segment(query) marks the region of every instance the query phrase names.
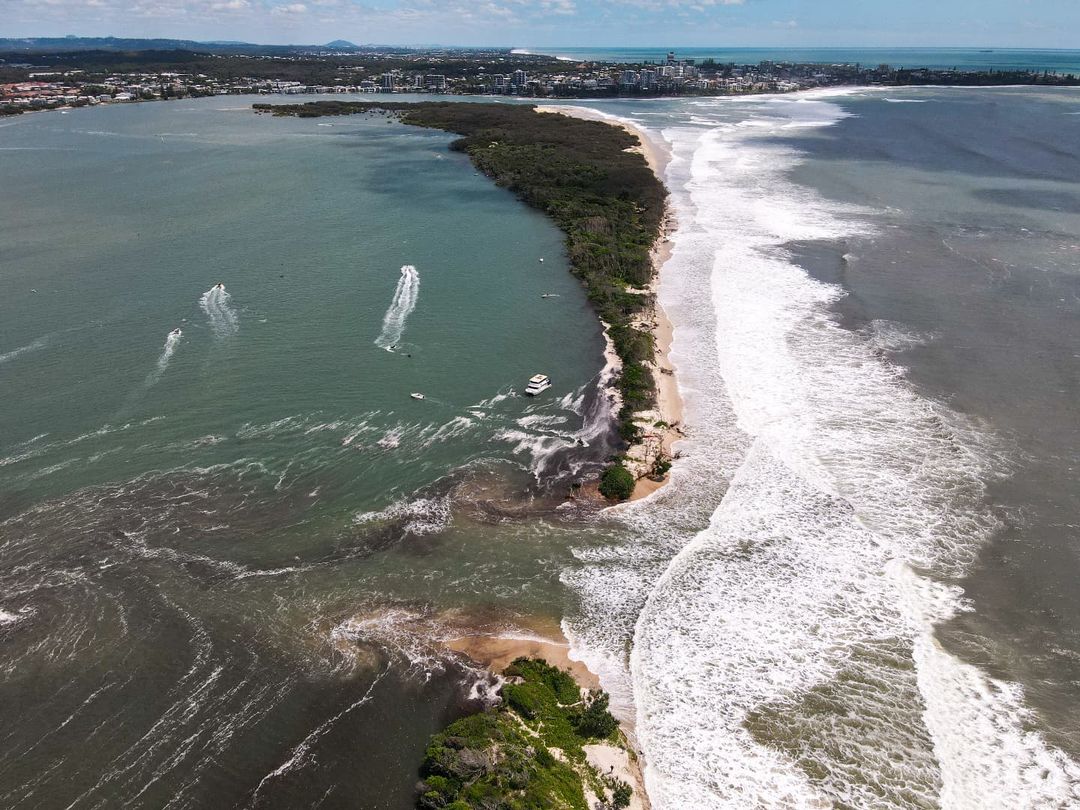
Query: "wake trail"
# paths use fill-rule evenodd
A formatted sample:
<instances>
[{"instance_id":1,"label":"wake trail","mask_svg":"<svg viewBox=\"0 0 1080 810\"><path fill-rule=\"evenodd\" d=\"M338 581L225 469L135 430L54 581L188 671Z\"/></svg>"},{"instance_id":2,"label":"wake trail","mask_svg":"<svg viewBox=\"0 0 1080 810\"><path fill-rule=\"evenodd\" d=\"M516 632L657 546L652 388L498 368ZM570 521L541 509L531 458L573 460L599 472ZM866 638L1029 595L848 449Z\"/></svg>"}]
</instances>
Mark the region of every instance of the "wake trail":
<instances>
[{"instance_id":1,"label":"wake trail","mask_svg":"<svg viewBox=\"0 0 1080 810\"><path fill-rule=\"evenodd\" d=\"M156 383L164 373L168 366L173 355L182 339L182 332L177 330L169 333L157 362L156 368L150 374L147 378L146 387L150 387Z\"/></svg>"},{"instance_id":2,"label":"wake trail","mask_svg":"<svg viewBox=\"0 0 1080 810\"><path fill-rule=\"evenodd\" d=\"M200 306L209 318L211 328L217 337L222 338L233 336L239 331L238 314L231 304L231 296L225 289L223 285L215 285L200 297Z\"/></svg>"},{"instance_id":3,"label":"wake trail","mask_svg":"<svg viewBox=\"0 0 1080 810\"><path fill-rule=\"evenodd\" d=\"M375 342L376 346L391 352L401 339L408 317L414 310L418 299L419 289L419 274L413 265L403 265L401 272L391 303L384 316L382 330Z\"/></svg>"}]
</instances>

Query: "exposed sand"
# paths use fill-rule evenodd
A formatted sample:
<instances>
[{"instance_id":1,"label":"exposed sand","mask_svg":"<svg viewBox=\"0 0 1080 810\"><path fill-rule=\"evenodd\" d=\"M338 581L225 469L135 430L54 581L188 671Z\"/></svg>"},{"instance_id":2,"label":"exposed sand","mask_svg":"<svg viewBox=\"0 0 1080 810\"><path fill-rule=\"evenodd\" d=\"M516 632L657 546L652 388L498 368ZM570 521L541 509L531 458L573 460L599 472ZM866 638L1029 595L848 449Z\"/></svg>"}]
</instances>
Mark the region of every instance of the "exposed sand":
<instances>
[{"instance_id":1,"label":"exposed sand","mask_svg":"<svg viewBox=\"0 0 1080 810\"><path fill-rule=\"evenodd\" d=\"M629 149L644 156L648 165L662 182L669 158L668 153L647 136L641 129L630 123L605 114L592 108L570 105L537 105L537 112L553 114L560 114L581 119L598 121L622 128L639 139L640 146Z\"/></svg>"},{"instance_id":2,"label":"exposed sand","mask_svg":"<svg viewBox=\"0 0 1080 810\"><path fill-rule=\"evenodd\" d=\"M587 688L600 688L599 678L582 663L569 659L569 644L556 623L537 619L530 630L536 630L538 635L505 633L483 634L467 634L442 641L447 648L460 653L495 673L500 673L515 659L522 656L540 658L552 665L569 670L580 685ZM647 810L650 805L645 791L640 756L608 743L584 746L588 762L603 776L614 776L633 787L630 810ZM598 800L585 784L591 807ZM555 749L551 752L562 760L561 752Z\"/></svg>"},{"instance_id":3,"label":"exposed sand","mask_svg":"<svg viewBox=\"0 0 1080 810\"><path fill-rule=\"evenodd\" d=\"M515 659L522 656L540 658L562 669L568 669L581 686L597 689L600 684L597 676L582 663L569 659L569 644L558 628L551 637L509 634L503 635L465 635L444 641L445 646L464 655L496 673L500 673Z\"/></svg>"},{"instance_id":4,"label":"exposed sand","mask_svg":"<svg viewBox=\"0 0 1080 810\"><path fill-rule=\"evenodd\" d=\"M652 331L656 346L655 373L657 410L642 415L648 423L643 440L628 451L628 464L638 477L631 500L638 500L653 494L667 482L669 475L659 480L645 474L657 456L669 458L674 456L673 444L682 437L683 405L674 369L669 358L673 327L658 301L640 325ZM666 150L638 127L590 108L570 105L536 107L538 112L558 114L603 122L620 127L639 139L640 147L631 148L643 155L648 165L662 182L670 156ZM669 209L665 214L661 231L651 251L654 275L648 289L656 297L661 271L673 251L670 236L676 226ZM652 427L660 421L667 427Z\"/></svg>"},{"instance_id":5,"label":"exposed sand","mask_svg":"<svg viewBox=\"0 0 1080 810\"><path fill-rule=\"evenodd\" d=\"M628 810L644 810L649 806L644 788L640 764L637 759L632 759L628 751L607 743L583 746L587 761L602 777L611 776L629 784L634 789Z\"/></svg>"}]
</instances>

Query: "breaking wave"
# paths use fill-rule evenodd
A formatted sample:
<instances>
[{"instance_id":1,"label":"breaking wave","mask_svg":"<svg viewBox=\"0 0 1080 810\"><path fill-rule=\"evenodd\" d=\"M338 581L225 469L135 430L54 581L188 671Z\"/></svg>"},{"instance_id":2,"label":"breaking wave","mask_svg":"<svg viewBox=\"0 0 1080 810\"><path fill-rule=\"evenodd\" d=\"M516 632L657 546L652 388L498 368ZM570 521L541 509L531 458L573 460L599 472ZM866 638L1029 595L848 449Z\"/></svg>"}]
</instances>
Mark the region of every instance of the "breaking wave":
<instances>
[{"instance_id":1,"label":"breaking wave","mask_svg":"<svg viewBox=\"0 0 1080 810\"><path fill-rule=\"evenodd\" d=\"M677 324L672 358L680 373L689 430L671 485L649 504L624 507L616 515L632 532L632 542L576 549L581 565L562 578L582 596L581 616L565 623L577 655L599 671L624 714L633 699L637 734L646 755L646 781L653 807L1000 807L1067 806L1080 795L1080 767L1032 729L1020 685L1001 682L950 654L935 638L934 627L967 608L959 590L940 581L962 575L999 524L986 506L986 483L1006 470L996 445L978 425L915 392L881 354L926 340L881 323L863 334L842 329L830 312L843 290L815 280L790 260L788 242L872 237L862 211L827 202L787 179L801 155L775 140L797 128L830 126L845 113L819 95L756 101L743 120L723 101L713 106L730 120L721 126L672 128L664 133L675 154L668 174L681 227L660 297Z\"/></svg>"}]
</instances>

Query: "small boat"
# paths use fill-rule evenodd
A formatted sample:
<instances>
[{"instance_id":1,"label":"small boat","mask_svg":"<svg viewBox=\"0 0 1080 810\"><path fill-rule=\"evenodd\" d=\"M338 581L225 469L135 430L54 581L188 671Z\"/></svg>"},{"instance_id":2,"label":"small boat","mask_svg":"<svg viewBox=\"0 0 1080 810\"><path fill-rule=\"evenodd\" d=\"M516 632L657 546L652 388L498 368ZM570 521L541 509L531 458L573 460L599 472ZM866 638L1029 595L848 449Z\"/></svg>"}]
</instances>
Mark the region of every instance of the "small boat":
<instances>
[{"instance_id":1,"label":"small boat","mask_svg":"<svg viewBox=\"0 0 1080 810\"><path fill-rule=\"evenodd\" d=\"M530 378L529 382L525 390L525 394L531 396L535 396L541 393L551 387L550 379L547 375L541 374L537 374Z\"/></svg>"},{"instance_id":2,"label":"small boat","mask_svg":"<svg viewBox=\"0 0 1080 810\"><path fill-rule=\"evenodd\" d=\"M219 282L215 285L215 289L225 292L225 286L224 284Z\"/></svg>"},{"instance_id":3,"label":"small boat","mask_svg":"<svg viewBox=\"0 0 1080 810\"><path fill-rule=\"evenodd\" d=\"M180 337L182 334L182 330L179 328L175 328L169 333L169 337Z\"/></svg>"},{"instance_id":4,"label":"small boat","mask_svg":"<svg viewBox=\"0 0 1080 810\"><path fill-rule=\"evenodd\" d=\"M541 298L546 299L550 298L559 297L559 294L556 294L546 293L541 295Z\"/></svg>"},{"instance_id":5,"label":"small boat","mask_svg":"<svg viewBox=\"0 0 1080 810\"><path fill-rule=\"evenodd\" d=\"M542 263L545 261L543 257L541 257L540 259L539 257L539 262Z\"/></svg>"},{"instance_id":6,"label":"small boat","mask_svg":"<svg viewBox=\"0 0 1080 810\"><path fill-rule=\"evenodd\" d=\"M416 400L422 400L426 399L424 393L414 392L409 395Z\"/></svg>"}]
</instances>

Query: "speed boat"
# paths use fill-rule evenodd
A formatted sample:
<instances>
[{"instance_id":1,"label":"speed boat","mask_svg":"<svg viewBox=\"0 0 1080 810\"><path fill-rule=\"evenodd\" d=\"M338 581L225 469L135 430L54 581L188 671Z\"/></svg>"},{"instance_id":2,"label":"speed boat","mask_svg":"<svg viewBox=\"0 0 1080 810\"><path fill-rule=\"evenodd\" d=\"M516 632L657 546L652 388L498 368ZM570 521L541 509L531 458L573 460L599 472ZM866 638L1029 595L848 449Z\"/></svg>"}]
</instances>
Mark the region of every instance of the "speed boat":
<instances>
[{"instance_id":1,"label":"speed boat","mask_svg":"<svg viewBox=\"0 0 1080 810\"><path fill-rule=\"evenodd\" d=\"M422 400L426 399L424 393L414 392L410 394L411 398L418 400Z\"/></svg>"},{"instance_id":2,"label":"speed boat","mask_svg":"<svg viewBox=\"0 0 1080 810\"><path fill-rule=\"evenodd\" d=\"M182 334L182 330L179 328L175 328L169 333L169 337L180 337Z\"/></svg>"}]
</instances>

